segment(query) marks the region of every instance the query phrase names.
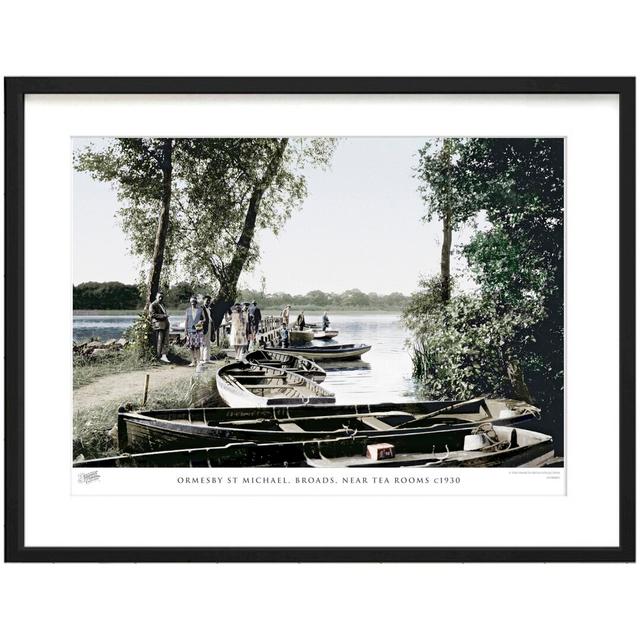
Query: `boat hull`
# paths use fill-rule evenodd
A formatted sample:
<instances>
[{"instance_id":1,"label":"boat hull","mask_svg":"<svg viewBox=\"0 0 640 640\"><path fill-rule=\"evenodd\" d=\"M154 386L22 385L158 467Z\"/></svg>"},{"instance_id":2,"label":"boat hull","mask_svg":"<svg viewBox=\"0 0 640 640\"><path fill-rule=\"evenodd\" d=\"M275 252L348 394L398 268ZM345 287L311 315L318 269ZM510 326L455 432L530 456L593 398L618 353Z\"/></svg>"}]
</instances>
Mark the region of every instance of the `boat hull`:
<instances>
[{"instance_id":1,"label":"boat hull","mask_svg":"<svg viewBox=\"0 0 640 640\"><path fill-rule=\"evenodd\" d=\"M328 439L367 432L392 437L401 430L406 433L419 432L457 425L463 429L489 420L496 425L519 425L535 419L532 413L524 413L502 419L491 416L499 413L499 408L489 409L481 398L463 404L440 401L409 403L381 403L369 405L277 406L272 407L179 409L135 413L121 412L118 416L118 443L121 451L147 451L216 446L232 442L279 443Z\"/></svg>"},{"instance_id":2,"label":"boat hull","mask_svg":"<svg viewBox=\"0 0 640 640\"><path fill-rule=\"evenodd\" d=\"M402 434L391 437L387 434L375 434L319 441L299 441L280 443L232 443L221 446L145 453L79 462L74 467L161 467L256 467L263 466L278 467L353 468L418 466L427 467L506 467L539 466L554 455L552 437L533 431L510 426L494 428L505 447L489 451L463 451L465 431L448 430L432 433ZM396 449L395 457L382 460L372 460L366 457L367 445L383 442L392 445Z\"/></svg>"},{"instance_id":3,"label":"boat hull","mask_svg":"<svg viewBox=\"0 0 640 640\"><path fill-rule=\"evenodd\" d=\"M314 338L314 331L309 329L302 330L291 329L289 332L289 338L290 342L297 343L306 343L311 342Z\"/></svg>"},{"instance_id":4,"label":"boat hull","mask_svg":"<svg viewBox=\"0 0 640 640\"><path fill-rule=\"evenodd\" d=\"M323 340L327 341L333 339L339 335L339 331L335 330L327 330L323 331L322 330L318 331L315 331L313 335L313 340Z\"/></svg>"},{"instance_id":5,"label":"boat hull","mask_svg":"<svg viewBox=\"0 0 640 640\"><path fill-rule=\"evenodd\" d=\"M247 354L245 360L251 363L276 368L298 374L310 379L320 384L326 377L326 371L314 362L306 358L289 354L275 353L269 353L263 350L257 350Z\"/></svg>"},{"instance_id":6,"label":"boat hull","mask_svg":"<svg viewBox=\"0 0 640 640\"><path fill-rule=\"evenodd\" d=\"M271 348L267 349L268 352L289 354L309 359L314 361L337 360L356 360L371 349L370 345L363 344L361 345L354 345L350 348L312 347L305 347ZM343 347L346 345L337 345Z\"/></svg>"},{"instance_id":7,"label":"boat hull","mask_svg":"<svg viewBox=\"0 0 640 640\"><path fill-rule=\"evenodd\" d=\"M287 406L298 405L321 405L335 402L334 394L324 389L310 379L289 371L245 362L235 362L220 368L216 373L216 385L221 398L229 407L254 407L283 405Z\"/></svg>"}]
</instances>

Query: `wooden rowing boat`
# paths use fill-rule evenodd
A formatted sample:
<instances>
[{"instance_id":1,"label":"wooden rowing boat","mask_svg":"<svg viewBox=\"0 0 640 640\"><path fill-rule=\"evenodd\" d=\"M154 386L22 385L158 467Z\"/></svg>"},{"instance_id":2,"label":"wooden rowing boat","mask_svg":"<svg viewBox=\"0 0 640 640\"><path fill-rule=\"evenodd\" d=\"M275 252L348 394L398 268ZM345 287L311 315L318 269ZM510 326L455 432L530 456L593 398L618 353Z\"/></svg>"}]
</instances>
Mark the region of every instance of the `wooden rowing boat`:
<instances>
[{"instance_id":1,"label":"wooden rowing boat","mask_svg":"<svg viewBox=\"0 0 640 640\"><path fill-rule=\"evenodd\" d=\"M247 407L307 404L316 405L335 403L334 395L307 377L282 369L241 361L222 366L216 373L216 385L222 400L230 407Z\"/></svg>"},{"instance_id":2,"label":"wooden rowing boat","mask_svg":"<svg viewBox=\"0 0 640 640\"><path fill-rule=\"evenodd\" d=\"M313 441L304 446L305 463L309 466L323 469L353 467L506 467L539 466L555 455L551 436L534 431L510 426L494 426L488 431L475 427L463 429L448 429L418 434L399 434L392 438L365 437L363 442L359 438L340 441ZM367 445L382 443L389 445L393 452L391 458L373 459L367 455Z\"/></svg>"},{"instance_id":3,"label":"wooden rowing boat","mask_svg":"<svg viewBox=\"0 0 640 640\"><path fill-rule=\"evenodd\" d=\"M271 353L282 353L300 356L316 361L319 360L350 360L357 359L370 350L372 346L365 344L342 344L338 345L308 346L273 347L265 349Z\"/></svg>"},{"instance_id":4,"label":"wooden rowing boat","mask_svg":"<svg viewBox=\"0 0 640 640\"><path fill-rule=\"evenodd\" d=\"M135 413L120 411L118 415L118 444L121 451L148 451L223 445L232 442L280 442L335 438L341 436L368 433L391 435L400 431L409 432L432 430L436 427L461 427L489 422L500 426L521 424L537 417L536 409L526 404L505 413L506 402L477 398L465 402L437 401L402 403L380 403L368 405L276 406L245 408L211 408L152 410Z\"/></svg>"},{"instance_id":5,"label":"wooden rowing boat","mask_svg":"<svg viewBox=\"0 0 640 640\"><path fill-rule=\"evenodd\" d=\"M314 331L311 329L305 329L303 330L297 329L293 329L289 330L289 338L290 342L297 343L302 343L311 342L314 338Z\"/></svg>"},{"instance_id":6,"label":"wooden rowing boat","mask_svg":"<svg viewBox=\"0 0 640 640\"><path fill-rule=\"evenodd\" d=\"M338 336L339 331L335 330L331 330L327 329L328 330L315 330L313 336L313 340L330 340Z\"/></svg>"},{"instance_id":7,"label":"wooden rowing boat","mask_svg":"<svg viewBox=\"0 0 640 640\"><path fill-rule=\"evenodd\" d=\"M326 377L326 371L314 362L301 356L296 356L291 354L275 353L269 353L263 350L256 350L247 354L245 358L247 362L270 367L299 374L320 384Z\"/></svg>"},{"instance_id":8,"label":"wooden rowing boat","mask_svg":"<svg viewBox=\"0 0 640 640\"><path fill-rule=\"evenodd\" d=\"M376 433L325 440L301 441L278 443L234 443L221 446L144 453L77 462L74 467L309 467L328 469L350 467L511 467L543 465L554 456L553 442L550 436L522 428L510 426L495 426L490 430L473 427L465 429L443 429L417 433L398 433L393 435ZM393 450L393 456L378 460L368 457L367 453L369 445L380 445Z\"/></svg>"}]
</instances>

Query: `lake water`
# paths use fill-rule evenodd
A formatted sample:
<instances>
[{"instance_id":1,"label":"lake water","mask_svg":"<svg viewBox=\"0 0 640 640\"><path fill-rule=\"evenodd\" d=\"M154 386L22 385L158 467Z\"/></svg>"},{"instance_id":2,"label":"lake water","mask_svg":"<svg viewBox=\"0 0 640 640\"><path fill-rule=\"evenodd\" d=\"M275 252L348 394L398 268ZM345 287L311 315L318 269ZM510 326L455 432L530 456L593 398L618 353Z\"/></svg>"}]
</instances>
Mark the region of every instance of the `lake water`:
<instances>
[{"instance_id":1,"label":"lake water","mask_svg":"<svg viewBox=\"0 0 640 640\"><path fill-rule=\"evenodd\" d=\"M324 385L336 394L338 403L411 400L417 398L411 376L411 360L405 345L407 334L400 322L400 316L391 314L330 314L332 321L331 328L341 332L335 340L328 342L317 341L312 344L363 343L372 345L372 349L358 361L339 363L321 363L327 371L327 378ZM135 315L85 315L73 317L73 339L78 340L94 337L104 340L119 337L137 319ZM172 325L176 325L183 321L183 316L171 316ZM306 320L311 323L320 322L320 316L308 315Z\"/></svg>"}]
</instances>

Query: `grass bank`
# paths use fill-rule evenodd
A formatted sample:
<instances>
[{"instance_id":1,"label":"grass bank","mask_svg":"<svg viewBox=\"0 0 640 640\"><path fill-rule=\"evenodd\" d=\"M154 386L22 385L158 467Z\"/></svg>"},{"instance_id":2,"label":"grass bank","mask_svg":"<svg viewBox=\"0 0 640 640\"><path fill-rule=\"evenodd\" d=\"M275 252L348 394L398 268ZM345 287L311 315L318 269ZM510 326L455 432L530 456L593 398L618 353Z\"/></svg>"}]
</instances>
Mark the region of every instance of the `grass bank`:
<instances>
[{"instance_id":1,"label":"grass bank","mask_svg":"<svg viewBox=\"0 0 640 640\"><path fill-rule=\"evenodd\" d=\"M122 395L109 401L97 401L94 405L73 411L73 459L81 455L86 459L118 455L116 429L118 409L123 406L132 411L141 409L141 394L139 388L132 388L130 372L121 372L122 380ZM222 406L215 383L215 372L225 361L208 365L206 373L177 377L167 384L153 388L144 409L159 409L181 407ZM183 367L177 368L183 372Z\"/></svg>"},{"instance_id":2,"label":"grass bank","mask_svg":"<svg viewBox=\"0 0 640 640\"><path fill-rule=\"evenodd\" d=\"M73 361L73 388L76 389L91 383L100 378L109 375L145 369L155 364L148 361L140 360L132 350L125 349L121 351L108 352L99 356L90 356L78 354L74 354Z\"/></svg>"}]
</instances>

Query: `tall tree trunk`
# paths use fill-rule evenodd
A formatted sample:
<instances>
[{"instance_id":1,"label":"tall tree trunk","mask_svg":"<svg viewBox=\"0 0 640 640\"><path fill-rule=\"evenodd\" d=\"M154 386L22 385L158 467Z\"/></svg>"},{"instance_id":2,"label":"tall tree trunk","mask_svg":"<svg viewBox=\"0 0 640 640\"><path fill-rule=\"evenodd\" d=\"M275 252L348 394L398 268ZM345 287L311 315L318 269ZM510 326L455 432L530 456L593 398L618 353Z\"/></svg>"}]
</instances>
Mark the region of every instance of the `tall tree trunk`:
<instances>
[{"instance_id":1,"label":"tall tree trunk","mask_svg":"<svg viewBox=\"0 0 640 640\"><path fill-rule=\"evenodd\" d=\"M220 282L220 287L215 302L234 302L237 295L237 287L239 279L249 254L255 232L255 228L262 198L264 194L271 184L280 169L288 142L288 138L283 138L277 143L275 151L262 177L255 185L249 203L242 231L231 261L224 272L224 280Z\"/></svg>"},{"instance_id":2,"label":"tall tree trunk","mask_svg":"<svg viewBox=\"0 0 640 640\"><path fill-rule=\"evenodd\" d=\"M445 164L446 185L445 187L446 191L445 200L442 213L443 235L443 242L441 254L441 284L442 302L446 304L449 302L451 295L451 280L450 265L452 238L452 213L450 192L451 182L450 174L451 160L451 142L448 138L443 141L442 156L442 160Z\"/></svg>"},{"instance_id":3,"label":"tall tree trunk","mask_svg":"<svg viewBox=\"0 0 640 640\"><path fill-rule=\"evenodd\" d=\"M451 211L448 207L443 213L443 242L441 256L441 272L442 294L442 302L445 303L449 302L451 294L451 283L450 264L452 237Z\"/></svg>"},{"instance_id":4,"label":"tall tree trunk","mask_svg":"<svg viewBox=\"0 0 640 640\"><path fill-rule=\"evenodd\" d=\"M149 279L146 309L155 298L160 286L160 280L163 263L167 232L170 219L170 213L172 186L172 152L173 140L169 138L163 140L161 150L160 165L162 172L162 206L157 226L151 269Z\"/></svg>"},{"instance_id":5,"label":"tall tree trunk","mask_svg":"<svg viewBox=\"0 0 640 640\"><path fill-rule=\"evenodd\" d=\"M521 400L533 405L533 400L524 378L524 374L518 360L516 359L510 359L507 364L507 373L513 390L514 398Z\"/></svg>"}]
</instances>

